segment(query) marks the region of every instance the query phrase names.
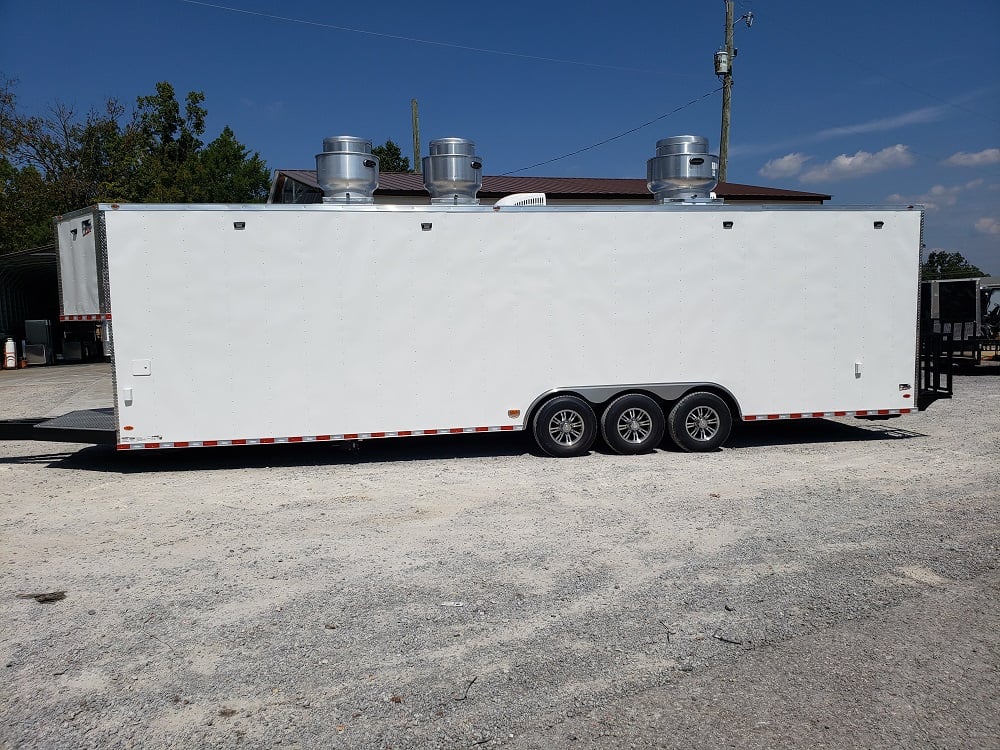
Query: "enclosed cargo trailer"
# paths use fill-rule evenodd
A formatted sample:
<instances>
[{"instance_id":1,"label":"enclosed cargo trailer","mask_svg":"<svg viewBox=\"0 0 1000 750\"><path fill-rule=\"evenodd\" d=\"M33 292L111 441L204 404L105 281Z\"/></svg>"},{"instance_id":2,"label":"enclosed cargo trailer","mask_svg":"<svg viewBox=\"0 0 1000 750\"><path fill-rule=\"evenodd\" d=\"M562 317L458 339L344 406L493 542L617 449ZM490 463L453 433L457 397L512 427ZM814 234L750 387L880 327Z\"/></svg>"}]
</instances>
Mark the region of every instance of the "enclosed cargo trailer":
<instances>
[{"instance_id":1,"label":"enclosed cargo trailer","mask_svg":"<svg viewBox=\"0 0 1000 750\"><path fill-rule=\"evenodd\" d=\"M600 432L614 450L630 453L654 448L666 431L685 450L712 450L726 440L731 422L835 416L890 417L918 409L918 303L922 211L895 207L853 209L740 207L711 203L635 207L298 205L100 205L59 218L60 258L76 258L75 242L94 263L60 263L64 301L88 300L85 279L98 279L96 309L73 307L67 312L108 322L115 397L113 423L116 445L122 450L527 430L553 456L586 452Z\"/></svg>"}]
</instances>

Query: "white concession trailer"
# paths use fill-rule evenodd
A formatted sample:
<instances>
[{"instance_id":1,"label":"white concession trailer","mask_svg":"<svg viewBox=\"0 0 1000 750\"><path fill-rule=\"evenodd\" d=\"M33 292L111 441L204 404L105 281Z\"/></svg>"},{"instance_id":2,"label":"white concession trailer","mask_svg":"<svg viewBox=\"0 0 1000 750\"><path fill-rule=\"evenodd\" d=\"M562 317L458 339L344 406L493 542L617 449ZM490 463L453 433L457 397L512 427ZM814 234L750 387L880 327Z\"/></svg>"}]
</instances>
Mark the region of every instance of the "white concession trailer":
<instances>
[{"instance_id":1,"label":"white concession trailer","mask_svg":"<svg viewBox=\"0 0 1000 750\"><path fill-rule=\"evenodd\" d=\"M637 453L654 449L666 434L684 450L713 450L726 440L732 422L837 416L892 417L918 410L918 304L922 214L920 209L734 206L711 200L666 200L646 206L546 206L538 196L514 197L491 207L445 194L428 205L380 205L324 186L331 200L312 205L98 205L57 219L64 314L107 321L113 370L115 444L120 450L365 439L404 436L528 430L545 453L565 457L587 452L599 434L615 452ZM88 295L85 277L96 280L96 295Z\"/></svg>"}]
</instances>

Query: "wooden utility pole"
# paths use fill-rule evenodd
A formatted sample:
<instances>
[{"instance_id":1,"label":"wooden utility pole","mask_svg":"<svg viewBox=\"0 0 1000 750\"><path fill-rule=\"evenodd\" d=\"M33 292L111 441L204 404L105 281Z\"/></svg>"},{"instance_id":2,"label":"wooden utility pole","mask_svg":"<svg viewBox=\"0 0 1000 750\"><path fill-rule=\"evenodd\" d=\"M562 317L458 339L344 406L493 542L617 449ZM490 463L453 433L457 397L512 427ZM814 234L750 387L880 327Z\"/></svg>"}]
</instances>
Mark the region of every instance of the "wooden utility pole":
<instances>
[{"instance_id":1,"label":"wooden utility pole","mask_svg":"<svg viewBox=\"0 0 1000 750\"><path fill-rule=\"evenodd\" d=\"M419 117L417 100L414 97L411 101L412 126L413 140L413 169L415 173L420 174L422 169L422 165L420 152Z\"/></svg>"},{"instance_id":2,"label":"wooden utility pole","mask_svg":"<svg viewBox=\"0 0 1000 750\"><path fill-rule=\"evenodd\" d=\"M720 148L719 182L725 182L727 177L727 167L730 126L733 77L732 71L735 53L734 48L734 0L725 0L726 8L726 51L728 59L728 65L723 75L723 97Z\"/></svg>"}]
</instances>

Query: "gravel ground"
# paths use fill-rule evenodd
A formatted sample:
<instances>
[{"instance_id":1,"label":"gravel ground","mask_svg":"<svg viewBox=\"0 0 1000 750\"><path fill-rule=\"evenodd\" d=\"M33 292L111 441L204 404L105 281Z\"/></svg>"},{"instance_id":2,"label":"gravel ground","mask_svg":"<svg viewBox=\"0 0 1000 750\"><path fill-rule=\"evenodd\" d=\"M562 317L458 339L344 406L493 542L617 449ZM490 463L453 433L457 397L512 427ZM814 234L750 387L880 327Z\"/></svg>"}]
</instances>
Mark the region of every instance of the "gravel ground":
<instances>
[{"instance_id":1,"label":"gravel ground","mask_svg":"<svg viewBox=\"0 0 1000 750\"><path fill-rule=\"evenodd\" d=\"M327 444L130 453L61 443L0 442L0 549L6 604L0 610L0 650L5 676L0 693L0 746L13 748L230 747L363 748L774 748L1000 748L1000 571L1000 367L955 379L956 398L895 421L820 420L744 425L718 454L685 454L667 449L632 458L600 451L572 460L541 458L519 434L417 438L365 443L357 453ZM28 416L108 403L108 367L88 365L0 373L0 417ZM45 604L21 595L56 591L66 598Z\"/></svg>"}]
</instances>

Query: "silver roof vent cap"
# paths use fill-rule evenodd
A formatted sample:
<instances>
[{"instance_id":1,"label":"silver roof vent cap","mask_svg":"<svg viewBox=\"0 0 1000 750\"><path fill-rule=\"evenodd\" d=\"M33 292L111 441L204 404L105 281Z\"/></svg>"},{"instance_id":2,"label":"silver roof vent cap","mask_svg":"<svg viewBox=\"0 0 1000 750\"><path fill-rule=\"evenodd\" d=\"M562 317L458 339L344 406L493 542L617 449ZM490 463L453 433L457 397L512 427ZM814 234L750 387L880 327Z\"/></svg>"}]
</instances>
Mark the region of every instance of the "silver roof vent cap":
<instances>
[{"instance_id":1,"label":"silver roof vent cap","mask_svg":"<svg viewBox=\"0 0 1000 750\"><path fill-rule=\"evenodd\" d=\"M475 154L475 143L467 139L450 137L432 140L429 145L429 155L422 158L422 168L424 185L431 197L432 204L474 205L479 203L477 195L482 186L482 159Z\"/></svg>"},{"instance_id":2,"label":"silver roof vent cap","mask_svg":"<svg viewBox=\"0 0 1000 750\"><path fill-rule=\"evenodd\" d=\"M379 158L372 154L372 145L369 139L352 136L333 136L323 139L323 152L316 154L317 180L324 194L323 203L362 204L370 204L374 202L373 194L378 185Z\"/></svg>"},{"instance_id":3,"label":"silver roof vent cap","mask_svg":"<svg viewBox=\"0 0 1000 750\"><path fill-rule=\"evenodd\" d=\"M658 202L705 202L713 200L712 192L718 181L718 156L708 153L709 143L706 137L691 135L680 135L659 140L656 145L656 156L647 161L647 186Z\"/></svg>"}]
</instances>

